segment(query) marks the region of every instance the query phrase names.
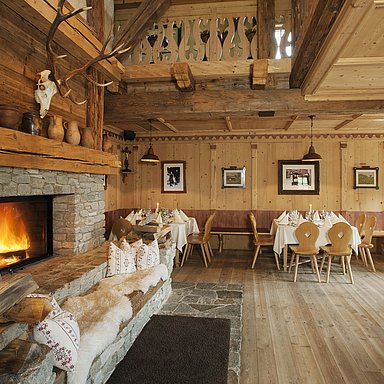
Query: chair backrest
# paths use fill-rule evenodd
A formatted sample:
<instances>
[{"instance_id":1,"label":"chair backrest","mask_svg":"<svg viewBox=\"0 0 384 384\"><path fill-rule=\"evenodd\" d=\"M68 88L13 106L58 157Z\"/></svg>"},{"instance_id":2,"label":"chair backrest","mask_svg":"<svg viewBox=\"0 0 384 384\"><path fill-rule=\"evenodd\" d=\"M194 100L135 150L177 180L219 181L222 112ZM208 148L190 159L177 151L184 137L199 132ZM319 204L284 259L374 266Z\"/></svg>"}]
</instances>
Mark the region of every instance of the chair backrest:
<instances>
[{"instance_id":1,"label":"chair backrest","mask_svg":"<svg viewBox=\"0 0 384 384\"><path fill-rule=\"evenodd\" d=\"M251 210L248 214L248 215L250 219L253 232L254 238L255 241L258 242L258 238L257 225L256 219L252 211Z\"/></svg>"},{"instance_id":2,"label":"chair backrest","mask_svg":"<svg viewBox=\"0 0 384 384\"><path fill-rule=\"evenodd\" d=\"M215 211L213 212L212 212L206 221L204 228L203 241L205 242L209 240L211 235L211 231L212 225L213 220L216 213Z\"/></svg>"},{"instance_id":3,"label":"chair backrest","mask_svg":"<svg viewBox=\"0 0 384 384\"><path fill-rule=\"evenodd\" d=\"M309 222L304 222L298 226L295 232L296 237L298 241L298 246L296 250L298 252L306 254L310 254L317 253L318 250L315 244L319 236L319 229L315 223Z\"/></svg>"},{"instance_id":4,"label":"chair backrest","mask_svg":"<svg viewBox=\"0 0 384 384\"><path fill-rule=\"evenodd\" d=\"M371 244L372 240L373 233L376 227L377 221L377 220L376 216L370 216L368 217L367 218L364 227L364 237L362 240L362 244L367 244L367 245Z\"/></svg>"},{"instance_id":5,"label":"chair backrest","mask_svg":"<svg viewBox=\"0 0 384 384\"><path fill-rule=\"evenodd\" d=\"M352 238L353 232L352 234L352 229L349 224L342 222L338 222L331 227L328 232L328 236L331 244L330 253L335 252L348 254L351 250L351 246L350 246Z\"/></svg>"},{"instance_id":6,"label":"chair backrest","mask_svg":"<svg viewBox=\"0 0 384 384\"><path fill-rule=\"evenodd\" d=\"M115 221L112 226L112 232L117 238L119 240L123 237L128 235L132 230L132 224L127 220L123 218L120 218Z\"/></svg>"},{"instance_id":7,"label":"chair backrest","mask_svg":"<svg viewBox=\"0 0 384 384\"><path fill-rule=\"evenodd\" d=\"M364 228L366 220L366 215L365 213L361 213L358 217L355 222L355 225L358 231L361 238L364 236Z\"/></svg>"}]
</instances>

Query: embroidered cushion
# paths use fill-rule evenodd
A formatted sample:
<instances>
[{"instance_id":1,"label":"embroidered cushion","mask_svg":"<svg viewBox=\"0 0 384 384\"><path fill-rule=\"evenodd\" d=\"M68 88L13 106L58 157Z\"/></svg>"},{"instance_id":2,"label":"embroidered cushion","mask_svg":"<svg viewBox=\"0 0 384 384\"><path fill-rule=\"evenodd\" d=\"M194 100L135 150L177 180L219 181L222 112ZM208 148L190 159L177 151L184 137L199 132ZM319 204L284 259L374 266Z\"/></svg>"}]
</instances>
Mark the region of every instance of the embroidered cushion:
<instances>
[{"instance_id":1,"label":"embroidered cushion","mask_svg":"<svg viewBox=\"0 0 384 384\"><path fill-rule=\"evenodd\" d=\"M115 244L111 242L109 248L108 254L107 269L107 277L109 277L117 274L128 273L132 273L136 271L135 260L135 248L131 247L124 237L120 243L120 246L116 246Z\"/></svg>"},{"instance_id":2,"label":"embroidered cushion","mask_svg":"<svg viewBox=\"0 0 384 384\"><path fill-rule=\"evenodd\" d=\"M73 371L78 357L78 352L80 340L80 333L77 321L71 313L65 311L58 307L58 308L49 313L45 320L34 326L33 332L33 336L36 342L46 345L52 349L54 353L54 366L67 371Z\"/></svg>"},{"instance_id":3,"label":"embroidered cushion","mask_svg":"<svg viewBox=\"0 0 384 384\"><path fill-rule=\"evenodd\" d=\"M144 243L140 246L137 252L136 257L136 266L137 270L143 270L160 264L160 257L158 243L156 239L148 245Z\"/></svg>"}]
</instances>

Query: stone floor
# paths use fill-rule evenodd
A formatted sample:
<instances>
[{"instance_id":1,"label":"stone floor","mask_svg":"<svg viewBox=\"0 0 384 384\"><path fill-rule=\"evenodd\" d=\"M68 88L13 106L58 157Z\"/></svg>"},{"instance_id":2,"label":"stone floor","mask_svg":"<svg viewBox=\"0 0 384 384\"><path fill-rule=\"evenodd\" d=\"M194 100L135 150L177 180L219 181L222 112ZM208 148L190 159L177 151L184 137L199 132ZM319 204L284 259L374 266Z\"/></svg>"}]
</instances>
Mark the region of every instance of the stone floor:
<instances>
[{"instance_id":1,"label":"stone floor","mask_svg":"<svg viewBox=\"0 0 384 384\"><path fill-rule=\"evenodd\" d=\"M172 282L172 294L161 310L160 314L169 315L183 315L199 317L227 318L231 320L231 334L229 363L228 380L228 384L238 384L240 377L240 359L242 320L243 286L239 284L190 283L186 283Z\"/></svg>"}]
</instances>

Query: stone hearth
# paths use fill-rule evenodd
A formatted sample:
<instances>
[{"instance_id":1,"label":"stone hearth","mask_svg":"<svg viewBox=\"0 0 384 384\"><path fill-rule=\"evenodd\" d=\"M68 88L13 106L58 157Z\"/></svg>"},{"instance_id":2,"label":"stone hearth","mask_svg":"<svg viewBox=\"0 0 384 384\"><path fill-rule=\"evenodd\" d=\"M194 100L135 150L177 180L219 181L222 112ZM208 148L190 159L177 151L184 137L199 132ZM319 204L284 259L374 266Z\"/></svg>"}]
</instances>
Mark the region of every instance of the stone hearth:
<instances>
[{"instance_id":1,"label":"stone hearth","mask_svg":"<svg viewBox=\"0 0 384 384\"><path fill-rule=\"evenodd\" d=\"M92 250L104 242L105 215L104 192L104 176L100 175L46 170L29 169L6 167L0 167L0 197L52 195L53 199L53 255L72 255Z\"/></svg>"},{"instance_id":2,"label":"stone hearth","mask_svg":"<svg viewBox=\"0 0 384 384\"><path fill-rule=\"evenodd\" d=\"M172 315L181 315L201 317L223 318L227 318L231 320L231 334L229 363L228 380L228 384L238 384L240 380L240 356L242 328L242 314L243 292L243 286L239 284L190 283L172 282L172 294L161 310L159 314Z\"/></svg>"}]
</instances>

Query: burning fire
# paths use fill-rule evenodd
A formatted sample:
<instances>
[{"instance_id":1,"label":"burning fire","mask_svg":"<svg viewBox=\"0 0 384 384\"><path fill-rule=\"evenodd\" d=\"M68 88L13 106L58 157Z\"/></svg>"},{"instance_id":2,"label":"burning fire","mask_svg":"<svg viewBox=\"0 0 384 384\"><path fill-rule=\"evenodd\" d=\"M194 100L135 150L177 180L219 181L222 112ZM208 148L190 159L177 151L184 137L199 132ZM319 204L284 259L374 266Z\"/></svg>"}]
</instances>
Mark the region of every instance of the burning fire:
<instances>
[{"instance_id":1,"label":"burning fire","mask_svg":"<svg viewBox=\"0 0 384 384\"><path fill-rule=\"evenodd\" d=\"M27 230L20 214L16 208L9 204L1 209L0 214L0 254L14 252L23 250L27 250L30 246L30 242Z\"/></svg>"}]
</instances>

